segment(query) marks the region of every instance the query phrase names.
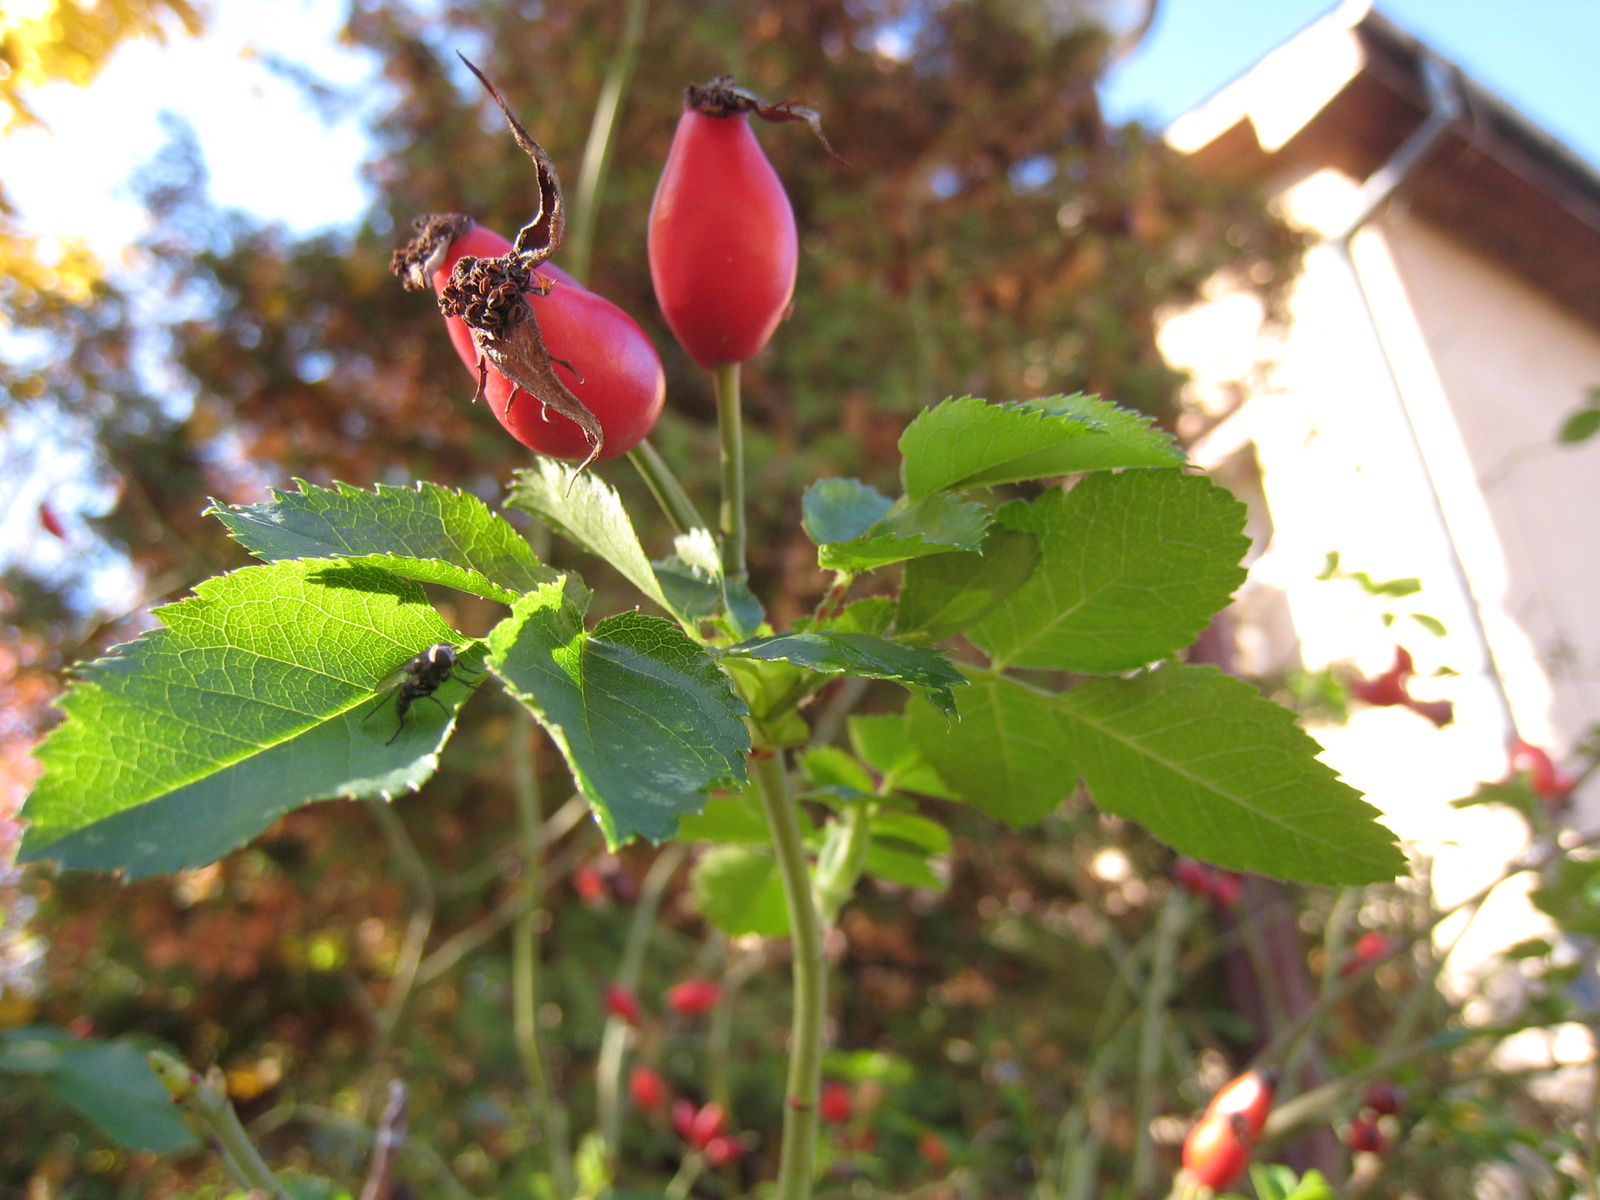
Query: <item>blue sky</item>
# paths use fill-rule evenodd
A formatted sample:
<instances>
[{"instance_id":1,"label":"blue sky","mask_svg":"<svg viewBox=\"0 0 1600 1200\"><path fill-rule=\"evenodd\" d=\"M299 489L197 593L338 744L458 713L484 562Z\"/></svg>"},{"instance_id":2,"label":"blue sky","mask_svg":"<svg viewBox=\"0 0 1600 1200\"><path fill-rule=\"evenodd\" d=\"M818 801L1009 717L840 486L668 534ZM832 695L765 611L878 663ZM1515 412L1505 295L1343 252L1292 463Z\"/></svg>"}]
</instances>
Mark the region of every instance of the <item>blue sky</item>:
<instances>
[{"instance_id":1,"label":"blue sky","mask_svg":"<svg viewBox=\"0 0 1600 1200\"><path fill-rule=\"evenodd\" d=\"M1381 0L1376 9L1464 69L1469 76L1513 105L1594 164L1600 164L1600 0ZM1138 117L1159 128L1248 68L1254 61L1335 6L1328 0L1161 0L1155 25L1143 45L1108 81L1103 91L1108 114L1117 119Z\"/></svg>"}]
</instances>

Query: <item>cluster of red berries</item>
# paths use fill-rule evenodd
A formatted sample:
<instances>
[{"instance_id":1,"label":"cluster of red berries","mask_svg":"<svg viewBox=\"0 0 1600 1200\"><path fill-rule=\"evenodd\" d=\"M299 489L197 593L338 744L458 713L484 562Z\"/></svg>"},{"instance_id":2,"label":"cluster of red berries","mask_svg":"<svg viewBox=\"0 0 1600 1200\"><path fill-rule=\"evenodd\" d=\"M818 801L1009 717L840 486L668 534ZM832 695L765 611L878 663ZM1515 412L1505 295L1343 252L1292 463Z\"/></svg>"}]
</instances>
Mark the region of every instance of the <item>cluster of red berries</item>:
<instances>
[{"instance_id":1,"label":"cluster of red berries","mask_svg":"<svg viewBox=\"0 0 1600 1200\"><path fill-rule=\"evenodd\" d=\"M1440 729L1453 721L1453 704L1446 700L1427 702L1417 700L1410 695L1408 685L1415 672L1412 657L1404 647L1396 645L1393 665L1383 674L1371 680L1358 677L1349 686L1351 696L1373 707L1405 707L1425 718Z\"/></svg>"},{"instance_id":2,"label":"cluster of red berries","mask_svg":"<svg viewBox=\"0 0 1600 1200\"><path fill-rule=\"evenodd\" d=\"M665 994L666 1007L679 1017L692 1019L704 1016L719 1002L722 987L713 980L694 978L673 985ZM643 1009L636 993L619 983L606 985L602 997L603 1006L608 1013L633 1026L642 1025L644 1015Z\"/></svg>"},{"instance_id":3,"label":"cluster of red berries","mask_svg":"<svg viewBox=\"0 0 1600 1200\"><path fill-rule=\"evenodd\" d=\"M1224 1187L1243 1172L1249 1161L1253 1144L1266 1124L1275 1093L1276 1078L1273 1072L1249 1071L1236 1077L1219 1090L1187 1137L1183 1147L1183 1167L1196 1185L1217 1189Z\"/></svg>"},{"instance_id":4,"label":"cluster of red berries","mask_svg":"<svg viewBox=\"0 0 1600 1200\"><path fill-rule=\"evenodd\" d=\"M1351 1123L1346 1133L1346 1144L1353 1153L1383 1154L1389 1147L1390 1139L1383 1126L1383 1118L1396 1116L1404 1105L1404 1091L1392 1082L1378 1081L1368 1086L1363 1097L1363 1106Z\"/></svg>"},{"instance_id":5,"label":"cluster of red berries","mask_svg":"<svg viewBox=\"0 0 1600 1200\"><path fill-rule=\"evenodd\" d=\"M1243 875L1188 858L1180 857L1171 869L1172 878L1187 891L1218 909L1230 909L1237 905L1242 891Z\"/></svg>"}]
</instances>

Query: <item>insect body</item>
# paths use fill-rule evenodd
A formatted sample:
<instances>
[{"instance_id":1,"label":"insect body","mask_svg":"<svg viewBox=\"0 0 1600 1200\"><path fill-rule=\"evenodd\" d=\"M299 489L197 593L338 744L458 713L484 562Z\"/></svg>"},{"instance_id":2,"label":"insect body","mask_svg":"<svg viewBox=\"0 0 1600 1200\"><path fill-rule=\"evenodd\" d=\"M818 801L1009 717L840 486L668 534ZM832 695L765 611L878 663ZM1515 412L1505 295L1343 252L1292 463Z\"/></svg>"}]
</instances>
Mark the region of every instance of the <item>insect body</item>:
<instances>
[{"instance_id":1,"label":"insect body","mask_svg":"<svg viewBox=\"0 0 1600 1200\"><path fill-rule=\"evenodd\" d=\"M385 744L392 744L399 736L404 727L406 714L414 703L423 699L432 700L443 712L449 713L433 694L447 682L459 678L453 673L459 662L460 652L457 646L439 642L413 657L380 685L389 689L369 714L367 720L379 710L391 694L395 700L395 712L400 721L394 734Z\"/></svg>"}]
</instances>

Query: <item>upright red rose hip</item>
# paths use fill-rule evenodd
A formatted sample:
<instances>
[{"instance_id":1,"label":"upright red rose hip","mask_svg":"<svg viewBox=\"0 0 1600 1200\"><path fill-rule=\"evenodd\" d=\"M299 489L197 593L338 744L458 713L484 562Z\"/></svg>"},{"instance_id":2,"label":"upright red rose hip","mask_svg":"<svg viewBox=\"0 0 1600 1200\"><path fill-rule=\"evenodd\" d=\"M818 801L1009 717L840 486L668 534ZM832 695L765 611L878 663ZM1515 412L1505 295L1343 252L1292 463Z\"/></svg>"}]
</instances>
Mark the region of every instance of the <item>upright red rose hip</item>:
<instances>
[{"instance_id":1,"label":"upright red rose hip","mask_svg":"<svg viewBox=\"0 0 1600 1200\"><path fill-rule=\"evenodd\" d=\"M748 360L766 344L790 304L797 273L798 243L794 213L782 185L751 130L748 114L775 111L732 87L730 76L703 87L691 87L648 217L648 256L656 295L667 323L690 356L705 369Z\"/></svg>"}]
</instances>

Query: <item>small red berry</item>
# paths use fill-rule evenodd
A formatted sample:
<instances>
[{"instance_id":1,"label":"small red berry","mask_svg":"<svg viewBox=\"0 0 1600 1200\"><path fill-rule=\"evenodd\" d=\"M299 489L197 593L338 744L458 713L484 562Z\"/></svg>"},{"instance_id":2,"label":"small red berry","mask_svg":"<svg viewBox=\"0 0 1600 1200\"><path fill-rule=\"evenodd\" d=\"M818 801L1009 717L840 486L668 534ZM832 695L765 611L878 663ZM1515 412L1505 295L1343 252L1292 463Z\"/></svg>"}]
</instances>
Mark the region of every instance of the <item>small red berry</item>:
<instances>
[{"instance_id":1,"label":"small red berry","mask_svg":"<svg viewBox=\"0 0 1600 1200\"><path fill-rule=\"evenodd\" d=\"M713 981L704 979L689 979L673 986L666 994L666 1002L673 1012L683 1017L692 1018L702 1016L714 1008L720 997L721 987Z\"/></svg>"},{"instance_id":2,"label":"small red berry","mask_svg":"<svg viewBox=\"0 0 1600 1200\"><path fill-rule=\"evenodd\" d=\"M1363 1098L1364 1105L1380 1115L1396 1115L1405 1105L1405 1091L1391 1081L1378 1081L1369 1085L1365 1090Z\"/></svg>"},{"instance_id":3,"label":"small red berry","mask_svg":"<svg viewBox=\"0 0 1600 1200\"><path fill-rule=\"evenodd\" d=\"M714 1168L720 1168L736 1160L740 1155L742 1147L736 1139L725 1136L716 1136L706 1143L702 1152L708 1165Z\"/></svg>"},{"instance_id":4,"label":"small red berry","mask_svg":"<svg viewBox=\"0 0 1600 1200\"><path fill-rule=\"evenodd\" d=\"M712 1102L702 1107L691 1122L686 1140L697 1148L704 1149L714 1140L718 1138L725 1132L727 1117L725 1109L719 1104Z\"/></svg>"},{"instance_id":5,"label":"small red berry","mask_svg":"<svg viewBox=\"0 0 1600 1200\"><path fill-rule=\"evenodd\" d=\"M68 535L65 526L51 505L47 502L43 502L39 505L38 514L41 525L48 532L58 539L66 540Z\"/></svg>"},{"instance_id":6,"label":"small red berry","mask_svg":"<svg viewBox=\"0 0 1600 1200\"><path fill-rule=\"evenodd\" d=\"M1238 1114L1243 1119L1247 1138L1253 1139L1260 1134L1270 1112L1275 1092L1275 1079L1273 1073L1252 1071L1237 1076L1218 1091L1206 1109L1205 1116Z\"/></svg>"},{"instance_id":7,"label":"small red berry","mask_svg":"<svg viewBox=\"0 0 1600 1200\"><path fill-rule=\"evenodd\" d=\"M930 1131L923 1134L918 1143L918 1149L921 1156L931 1169L937 1172L944 1172L949 1164L949 1152L943 1138L936 1132Z\"/></svg>"},{"instance_id":8,"label":"small red berry","mask_svg":"<svg viewBox=\"0 0 1600 1200\"><path fill-rule=\"evenodd\" d=\"M631 1025L637 1026L641 1023L643 1014L638 998L631 990L613 982L605 988L603 1000L607 1012Z\"/></svg>"},{"instance_id":9,"label":"small red berry","mask_svg":"<svg viewBox=\"0 0 1600 1200\"><path fill-rule=\"evenodd\" d=\"M1198 1184L1215 1189L1223 1188L1243 1171L1250 1159L1250 1142L1244 1117L1238 1113L1210 1113L1201 1118L1184 1142L1182 1160L1185 1168Z\"/></svg>"},{"instance_id":10,"label":"small red berry","mask_svg":"<svg viewBox=\"0 0 1600 1200\"><path fill-rule=\"evenodd\" d=\"M698 1110L692 1102L686 1099L678 1099L673 1104L670 1111L670 1122L675 1132L685 1141L690 1141L690 1135Z\"/></svg>"},{"instance_id":11,"label":"small red berry","mask_svg":"<svg viewBox=\"0 0 1600 1200\"><path fill-rule=\"evenodd\" d=\"M1366 1113L1361 1113L1353 1120L1346 1135L1346 1143L1351 1152L1381 1154L1387 1148L1387 1140L1375 1117Z\"/></svg>"},{"instance_id":12,"label":"small red berry","mask_svg":"<svg viewBox=\"0 0 1600 1200\"><path fill-rule=\"evenodd\" d=\"M1535 793L1543 799L1558 804L1564 802L1576 786L1577 780L1558 771L1548 753L1541 748L1514 738L1510 748L1510 766L1513 774L1528 772L1529 785Z\"/></svg>"},{"instance_id":13,"label":"small red berry","mask_svg":"<svg viewBox=\"0 0 1600 1200\"><path fill-rule=\"evenodd\" d=\"M1352 975L1389 953L1391 948L1389 940L1382 932L1370 930L1363 933L1356 941L1342 971L1345 976Z\"/></svg>"},{"instance_id":14,"label":"small red berry","mask_svg":"<svg viewBox=\"0 0 1600 1200\"><path fill-rule=\"evenodd\" d=\"M592 864L584 864L576 869L573 875L573 885L581 900L586 904L593 906L604 903L608 897L606 882L598 868Z\"/></svg>"},{"instance_id":15,"label":"small red berry","mask_svg":"<svg viewBox=\"0 0 1600 1200\"><path fill-rule=\"evenodd\" d=\"M853 1111L852 1095L848 1086L840 1082L831 1081L824 1084L818 1103L818 1111L822 1120L831 1124L845 1124L850 1121Z\"/></svg>"},{"instance_id":16,"label":"small red berry","mask_svg":"<svg viewBox=\"0 0 1600 1200\"><path fill-rule=\"evenodd\" d=\"M1181 857L1174 864L1171 870L1172 878L1189 893L1200 899L1208 899L1210 894L1210 870L1206 865L1192 858Z\"/></svg>"},{"instance_id":17,"label":"small red berry","mask_svg":"<svg viewBox=\"0 0 1600 1200\"><path fill-rule=\"evenodd\" d=\"M667 1085L659 1073L649 1066L639 1065L632 1069L629 1079L629 1090L634 1103L645 1112L657 1112L667 1098ZM689 1113L692 1121L692 1105Z\"/></svg>"}]
</instances>

